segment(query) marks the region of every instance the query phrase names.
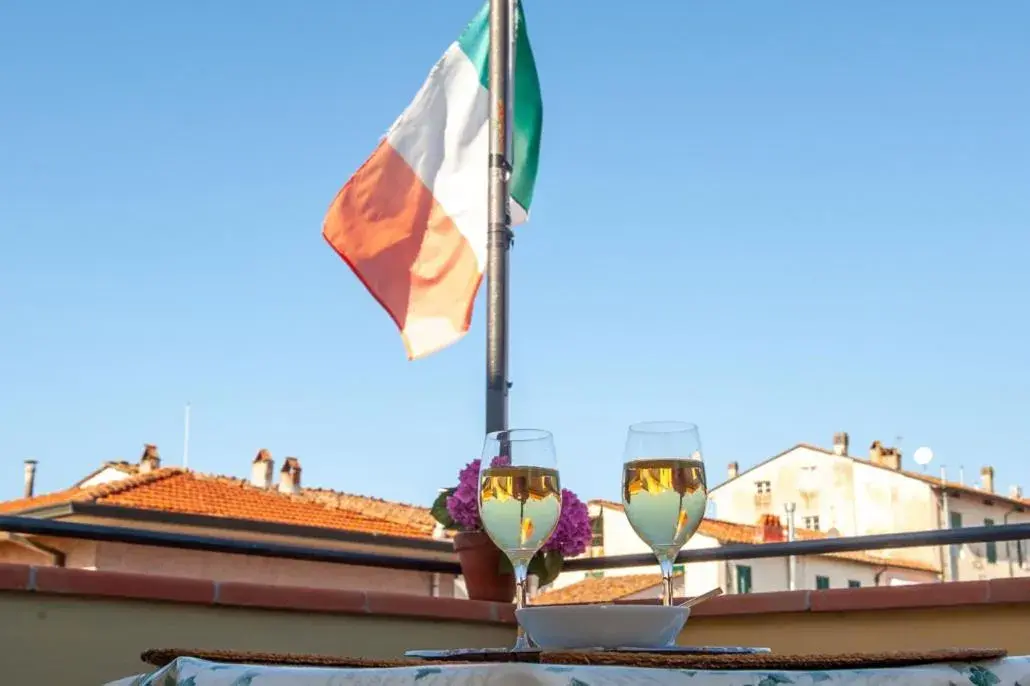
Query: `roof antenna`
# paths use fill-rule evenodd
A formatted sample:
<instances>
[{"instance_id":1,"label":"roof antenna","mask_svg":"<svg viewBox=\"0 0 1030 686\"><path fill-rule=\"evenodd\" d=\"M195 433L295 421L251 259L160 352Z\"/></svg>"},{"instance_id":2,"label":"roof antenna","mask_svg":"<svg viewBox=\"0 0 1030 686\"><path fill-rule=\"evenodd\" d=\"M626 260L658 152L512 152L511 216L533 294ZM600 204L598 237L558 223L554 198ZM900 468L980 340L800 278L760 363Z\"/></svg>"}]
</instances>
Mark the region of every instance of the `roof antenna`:
<instances>
[{"instance_id":1,"label":"roof antenna","mask_svg":"<svg viewBox=\"0 0 1030 686\"><path fill-rule=\"evenodd\" d=\"M184 430L183 464L183 467L188 469L189 445L190 408L190 404L188 401L185 407Z\"/></svg>"}]
</instances>

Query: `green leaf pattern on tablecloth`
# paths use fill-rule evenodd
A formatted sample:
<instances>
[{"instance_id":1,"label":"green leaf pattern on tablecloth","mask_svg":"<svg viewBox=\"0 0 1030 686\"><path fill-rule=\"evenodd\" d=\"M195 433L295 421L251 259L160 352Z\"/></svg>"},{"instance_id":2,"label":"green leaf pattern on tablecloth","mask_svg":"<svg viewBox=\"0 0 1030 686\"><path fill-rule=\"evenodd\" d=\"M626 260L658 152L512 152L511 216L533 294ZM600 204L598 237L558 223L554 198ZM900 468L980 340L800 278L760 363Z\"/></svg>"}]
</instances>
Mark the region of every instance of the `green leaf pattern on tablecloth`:
<instances>
[{"instance_id":1,"label":"green leaf pattern on tablecloth","mask_svg":"<svg viewBox=\"0 0 1030 686\"><path fill-rule=\"evenodd\" d=\"M859 686L866 683L882 686L1030 686L1030 657L1017 657L990 663L967 665L928 665L911 668L821 671L719 671L559 665L503 664L446 665L388 669L340 669L216 664L192 658L181 658L152 674L118 681L108 686L482 686L488 683L514 683L544 686L812 686Z\"/></svg>"}]
</instances>

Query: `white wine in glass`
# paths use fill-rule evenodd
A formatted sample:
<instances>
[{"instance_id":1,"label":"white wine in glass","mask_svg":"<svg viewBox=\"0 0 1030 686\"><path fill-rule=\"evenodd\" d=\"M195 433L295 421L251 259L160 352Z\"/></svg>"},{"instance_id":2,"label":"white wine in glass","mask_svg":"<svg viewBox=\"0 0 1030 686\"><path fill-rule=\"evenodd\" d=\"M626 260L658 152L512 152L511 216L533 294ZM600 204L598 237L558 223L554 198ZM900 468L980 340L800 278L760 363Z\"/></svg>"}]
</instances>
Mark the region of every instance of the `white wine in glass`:
<instances>
[{"instance_id":1,"label":"white wine in glass","mask_svg":"<svg viewBox=\"0 0 1030 686\"><path fill-rule=\"evenodd\" d=\"M663 603L671 606L673 599L673 567L680 550L696 532L702 521L707 507L707 483L697 426L679 422L643 422L630 427L623 461L622 500L628 520L635 532L655 553L661 569L663 581Z\"/></svg>"},{"instance_id":2,"label":"white wine in glass","mask_svg":"<svg viewBox=\"0 0 1030 686\"><path fill-rule=\"evenodd\" d=\"M495 543L515 564L522 563L527 565L553 532L561 511L561 490L558 471L552 468L524 466L496 466L481 470L480 514L485 528Z\"/></svg>"},{"instance_id":3,"label":"white wine in glass","mask_svg":"<svg viewBox=\"0 0 1030 686\"><path fill-rule=\"evenodd\" d=\"M549 431L531 429L513 429L489 433L486 437L481 458L478 505L484 530L512 563L516 584L516 610L525 607L529 563L553 532L561 512L561 489L553 438ZM514 650L521 650L533 647L520 625Z\"/></svg>"}]
</instances>

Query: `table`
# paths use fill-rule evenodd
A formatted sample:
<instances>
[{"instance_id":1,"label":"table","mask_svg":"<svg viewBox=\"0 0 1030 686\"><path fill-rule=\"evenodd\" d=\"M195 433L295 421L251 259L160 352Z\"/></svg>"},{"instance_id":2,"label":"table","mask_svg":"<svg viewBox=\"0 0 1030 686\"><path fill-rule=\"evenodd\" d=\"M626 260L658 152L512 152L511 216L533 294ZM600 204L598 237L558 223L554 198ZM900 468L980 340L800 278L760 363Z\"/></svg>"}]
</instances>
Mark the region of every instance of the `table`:
<instances>
[{"instance_id":1,"label":"table","mask_svg":"<svg viewBox=\"0 0 1030 686\"><path fill-rule=\"evenodd\" d=\"M518 663L467 665L428 664L424 666L382 669L357 669L255 666L222 664L191 658L182 658L155 672L113 682L107 686L401 686L481 686L508 684L519 686L660 686L673 685L748 686L813 685L824 686L874 684L878 686L1011 686L1030 685L1030 656L973 664L963 663L883 669L842 670L822 672L786 671L769 672L645 669L629 667L565 666Z\"/></svg>"}]
</instances>

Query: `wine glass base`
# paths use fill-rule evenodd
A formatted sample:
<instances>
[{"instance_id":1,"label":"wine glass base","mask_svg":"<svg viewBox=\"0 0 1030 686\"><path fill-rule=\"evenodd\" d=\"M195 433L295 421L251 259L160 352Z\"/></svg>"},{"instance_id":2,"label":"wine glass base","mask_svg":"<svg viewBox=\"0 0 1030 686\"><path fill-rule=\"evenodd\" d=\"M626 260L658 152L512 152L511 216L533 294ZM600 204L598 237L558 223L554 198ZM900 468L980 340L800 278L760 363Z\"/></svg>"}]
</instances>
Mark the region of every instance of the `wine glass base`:
<instances>
[{"instance_id":1,"label":"wine glass base","mask_svg":"<svg viewBox=\"0 0 1030 686\"><path fill-rule=\"evenodd\" d=\"M512 652L529 651L536 650L537 646L531 641L528 635L522 629L518 633L515 644L512 649Z\"/></svg>"}]
</instances>

